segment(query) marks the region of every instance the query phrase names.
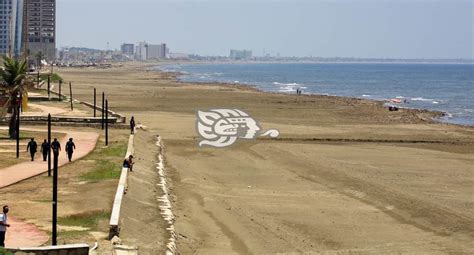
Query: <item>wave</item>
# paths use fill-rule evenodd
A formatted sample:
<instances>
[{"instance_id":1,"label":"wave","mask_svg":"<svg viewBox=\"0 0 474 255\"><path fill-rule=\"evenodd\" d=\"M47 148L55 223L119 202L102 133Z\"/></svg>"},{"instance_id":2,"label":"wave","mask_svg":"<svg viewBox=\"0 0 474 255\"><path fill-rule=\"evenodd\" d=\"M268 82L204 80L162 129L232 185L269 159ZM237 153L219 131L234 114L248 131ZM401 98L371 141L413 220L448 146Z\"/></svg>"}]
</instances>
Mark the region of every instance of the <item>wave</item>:
<instances>
[{"instance_id":1,"label":"wave","mask_svg":"<svg viewBox=\"0 0 474 255\"><path fill-rule=\"evenodd\" d=\"M434 99L426 99L422 97L417 97L415 98L411 98L412 101L422 101L426 102L435 101Z\"/></svg>"},{"instance_id":2,"label":"wave","mask_svg":"<svg viewBox=\"0 0 474 255\"><path fill-rule=\"evenodd\" d=\"M287 83L273 82L274 85L285 86L299 86L302 84L296 83Z\"/></svg>"}]
</instances>

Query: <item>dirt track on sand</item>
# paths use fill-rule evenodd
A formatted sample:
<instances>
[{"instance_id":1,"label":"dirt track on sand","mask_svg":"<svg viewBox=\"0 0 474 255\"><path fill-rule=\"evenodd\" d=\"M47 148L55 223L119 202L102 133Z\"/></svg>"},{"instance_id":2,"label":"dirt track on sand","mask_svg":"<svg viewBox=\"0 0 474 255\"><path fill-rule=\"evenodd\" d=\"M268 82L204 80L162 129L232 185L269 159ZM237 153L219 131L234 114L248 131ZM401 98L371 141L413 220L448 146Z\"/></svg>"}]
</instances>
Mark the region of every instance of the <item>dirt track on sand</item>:
<instances>
[{"instance_id":1,"label":"dirt track on sand","mask_svg":"<svg viewBox=\"0 0 474 255\"><path fill-rule=\"evenodd\" d=\"M264 93L233 86L183 84L174 82L172 75L141 71L133 67L127 66L106 70L84 69L61 70L62 77L75 83L75 95L84 100L91 101L92 87L107 91L111 109L133 115L149 128L148 132L153 135L160 133L166 147L167 169L173 185L172 190L175 199L176 229L179 234L178 249L182 254L285 253L335 252L342 253L418 253L433 254L474 252L473 238L474 130L470 128L429 122L430 114L423 111L410 111L388 112L375 102L322 96L302 97ZM227 149L198 148L195 127L195 111L208 108L241 108L260 121L264 129L276 128L280 130L281 140L242 141ZM155 143L145 142L140 145L152 151ZM153 190L143 190L143 196L149 196Z\"/></svg>"}]
</instances>

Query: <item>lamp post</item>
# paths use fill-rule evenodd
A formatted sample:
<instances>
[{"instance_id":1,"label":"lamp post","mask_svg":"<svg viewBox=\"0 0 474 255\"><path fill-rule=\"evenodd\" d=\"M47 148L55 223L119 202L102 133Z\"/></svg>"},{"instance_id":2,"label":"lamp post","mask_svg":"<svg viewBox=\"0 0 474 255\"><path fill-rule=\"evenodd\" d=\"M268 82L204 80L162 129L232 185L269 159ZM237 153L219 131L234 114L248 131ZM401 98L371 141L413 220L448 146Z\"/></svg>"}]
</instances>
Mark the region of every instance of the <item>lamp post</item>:
<instances>
[{"instance_id":1,"label":"lamp post","mask_svg":"<svg viewBox=\"0 0 474 255\"><path fill-rule=\"evenodd\" d=\"M109 124L108 117L108 100L106 100L105 112L106 116L105 127L105 145L108 146L108 122Z\"/></svg>"},{"instance_id":2,"label":"lamp post","mask_svg":"<svg viewBox=\"0 0 474 255\"><path fill-rule=\"evenodd\" d=\"M51 114L49 114L48 117L48 152L47 156L48 164L48 176L51 177Z\"/></svg>"},{"instance_id":3,"label":"lamp post","mask_svg":"<svg viewBox=\"0 0 474 255\"><path fill-rule=\"evenodd\" d=\"M70 104L72 112L74 110L73 105L73 97L72 90L72 86L71 82L69 82L70 98Z\"/></svg>"},{"instance_id":4,"label":"lamp post","mask_svg":"<svg viewBox=\"0 0 474 255\"><path fill-rule=\"evenodd\" d=\"M93 112L95 118L96 116L96 95L97 97L96 92L96 88L94 88L94 101L93 99L94 105L94 109Z\"/></svg>"},{"instance_id":5,"label":"lamp post","mask_svg":"<svg viewBox=\"0 0 474 255\"><path fill-rule=\"evenodd\" d=\"M59 151L54 151L54 155L53 180L53 193L52 214L52 245L55 246L57 245L57 213L58 193L58 163Z\"/></svg>"}]
</instances>

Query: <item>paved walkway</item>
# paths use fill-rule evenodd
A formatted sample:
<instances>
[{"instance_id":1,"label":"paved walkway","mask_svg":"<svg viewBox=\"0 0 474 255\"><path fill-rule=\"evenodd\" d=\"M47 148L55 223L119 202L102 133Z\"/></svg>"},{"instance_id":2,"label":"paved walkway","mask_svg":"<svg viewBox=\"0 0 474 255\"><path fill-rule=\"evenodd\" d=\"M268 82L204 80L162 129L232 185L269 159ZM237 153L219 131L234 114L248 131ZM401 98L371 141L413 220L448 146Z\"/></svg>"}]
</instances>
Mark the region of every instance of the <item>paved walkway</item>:
<instances>
[{"instance_id":1,"label":"paved walkway","mask_svg":"<svg viewBox=\"0 0 474 255\"><path fill-rule=\"evenodd\" d=\"M28 224L17 220L12 217L9 217L9 224L12 226L7 230L6 243L7 247L13 248L24 247L34 247L39 246L45 244L49 240L49 236L43 231L39 230L36 226L32 224Z\"/></svg>"},{"instance_id":2,"label":"paved walkway","mask_svg":"<svg viewBox=\"0 0 474 255\"><path fill-rule=\"evenodd\" d=\"M48 114L51 114L53 116L63 114L69 111L61 108L43 105L38 104L28 103L28 107L29 107L41 110L38 112L30 112L26 111L22 113L22 116L48 116Z\"/></svg>"},{"instance_id":3,"label":"paved walkway","mask_svg":"<svg viewBox=\"0 0 474 255\"><path fill-rule=\"evenodd\" d=\"M7 231L6 245L11 248L24 247L32 247L41 246L49 240L49 236L45 232L40 230L32 224L29 224L10 218L10 222L11 228ZM47 162L43 162L41 153L37 153L36 161L32 162L24 162L6 168L0 169L0 189L42 174L47 172ZM70 137L74 138L76 149L73 157L73 161L80 159L90 153L95 147L99 137L98 133L90 132L81 132L61 130L55 130L55 132L67 134L60 142L62 149L59 158L59 166L62 166L68 163L68 160L64 148L67 141ZM35 129L21 129L24 131L40 131L44 132L47 130ZM23 146L21 147L22 153L27 149Z\"/></svg>"},{"instance_id":4,"label":"paved walkway","mask_svg":"<svg viewBox=\"0 0 474 255\"><path fill-rule=\"evenodd\" d=\"M47 172L48 168L47 162L43 162L41 158L42 157L41 153L37 153L35 162L24 162L6 168L0 169L0 189ZM95 148L99 135L93 132L79 132L73 131L55 130L55 132L64 133L67 135L60 141L62 150L59 156L59 166L62 166L68 163L67 156L65 152L65 145L68 139L72 137L76 146L76 149L73 156L73 160L77 160L87 155ZM43 129L21 129L25 131L38 131L47 132ZM26 152L26 148L22 147L21 150ZM36 139L41 143L42 139ZM5 128L0 128L1 129L7 129Z\"/></svg>"}]
</instances>

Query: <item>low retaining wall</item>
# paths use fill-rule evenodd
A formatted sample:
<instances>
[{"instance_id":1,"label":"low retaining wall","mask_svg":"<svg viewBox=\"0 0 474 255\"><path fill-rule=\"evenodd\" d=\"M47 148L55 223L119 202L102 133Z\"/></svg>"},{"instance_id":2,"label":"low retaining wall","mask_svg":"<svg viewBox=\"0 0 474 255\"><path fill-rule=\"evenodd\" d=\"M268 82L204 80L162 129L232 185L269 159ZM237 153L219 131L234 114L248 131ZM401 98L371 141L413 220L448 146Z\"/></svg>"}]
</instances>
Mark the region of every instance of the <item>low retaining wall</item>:
<instances>
[{"instance_id":1,"label":"low retaining wall","mask_svg":"<svg viewBox=\"0 0 474 255\"><path fill-rule=\"evenodd\" d=\"M123 197L127 190L127 181L129 169L127 168L122 168L120 178L115 196L110 220L109 225L109 241L115 236L120 236L120 216L121 208ZM132 134L129 139L127 151L125 158L128 158L129 156L134 154L134 135Z\"/></svg>"},{"instance_id":2,"label":"low retaining wall","mask_svg":"<svg viewBox=\"0 0 474 255\"><path fill-rule=\"evenodd\" d=\"M109 108L108 112L111 116L116 118L117 119L117 123L126 123L126 117L123 115L110 110ZM73 100L91 108L94 109L94 105L91 103L72 98L72 100ZM54 91L50 91L50 93L55 95L59 97L59 93ZM66 96L63 93L61 98L70 99L70 97ZM96 106L96 109L100 111L102 111L102 107L98 106ZM47 92L47 89L43 89L46 90ZM51 98L53 98L52 96Z\"/></svg>"},{"instance_id":3,"label":"low retaining wall","mask_svg":"<svg viewBox=\"0 0 474 255\"><path fill-rule=\"evenodd\" d=\"M47 255L88 255L89 253L89 246L86 244L74 244L70 245L48 246L41 247L21 248L14 250L8 250L13 253L20 254L24 254Z\"/></svg>"}]
</instances>

